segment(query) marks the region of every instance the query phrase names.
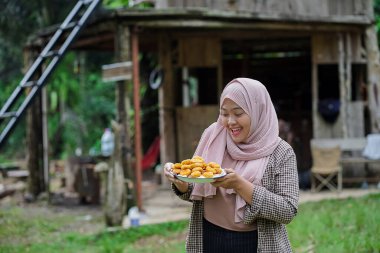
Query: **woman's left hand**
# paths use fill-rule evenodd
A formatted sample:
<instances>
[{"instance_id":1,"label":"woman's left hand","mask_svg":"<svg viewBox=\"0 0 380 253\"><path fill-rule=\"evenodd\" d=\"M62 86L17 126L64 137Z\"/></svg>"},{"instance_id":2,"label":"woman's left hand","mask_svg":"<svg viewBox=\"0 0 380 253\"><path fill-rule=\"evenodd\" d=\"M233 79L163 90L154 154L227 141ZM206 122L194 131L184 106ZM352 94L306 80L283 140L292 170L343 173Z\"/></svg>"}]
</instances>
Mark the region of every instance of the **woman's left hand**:
<instances>
[{"instance_id":1,"label":"woman's left hand","mask_svg":"<svg viewBox=\"0 0 380 253\"><path fill-rule=\"evenodd\" d=\"M214 187L222 187L228 189L234 189L238 186L242 179L243 180L244 180L241 176L236 173L235 172L233 169L229 168L227 169L225 169L225 171L227 174L227 175L221 178L216 179L215 181L211 183Z\"/></svg>"},{"instance_id":2,"label":"woman's left hand","mask_svg":"<svg viewBox=\"0 0 380 253\"><path fill-rule=\"evenodd\" d=\"M212 183L211 184L215 187L222 187L228 189L232 189L238 194L250 205L252 204L252 197L254 189L254 185L250 182L239 175L232 169L225 169L227 175L222 178L217 179Z\"/></svg>"}]
</instances>

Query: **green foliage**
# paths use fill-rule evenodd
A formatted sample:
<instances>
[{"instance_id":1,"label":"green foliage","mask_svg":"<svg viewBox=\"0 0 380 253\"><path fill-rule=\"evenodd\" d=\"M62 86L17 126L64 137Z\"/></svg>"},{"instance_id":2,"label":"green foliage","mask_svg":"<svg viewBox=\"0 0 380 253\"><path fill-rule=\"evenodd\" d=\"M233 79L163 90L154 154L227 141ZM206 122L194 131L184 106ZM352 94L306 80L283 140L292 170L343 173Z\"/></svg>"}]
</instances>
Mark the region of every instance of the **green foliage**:
<instances>
[{"instance_id":1,"label":"green foliage","mask_svg":"<svg viewBox=\"0 0 380 253\"><path fill-rule=\"evenodd\" d=\"M37 30L55 23L62 22L65 17L76 2L76 0L37 0L33 1L25 0L0 0L0 77L2 81L6 83L10 82L21 75L21 70L23 66L23 60L22 51L29 36L33 34Z\"/></svg>"},{"instance_id":2,"label":"green foliage","mask_svg":"<svg viewBox=\"0 0 380 253\"><path fill-rule=\"evenodd\" d=\"M73 53L69 53L63 60L52 76L50 84L48 85L50 110L49 111L49 137L53 151L52 156L61 158L72 155L76 148L81 148L86 155L92 146L99 147L99 140L102 134L104 128L108 127L111 120L115 115L114 90L114 86L102 82L99 70L92 72L75 73L74 64L77 56Z\"/></svg>"},{"instance_id":3,"label":"green foliage","mask_svg":"<svg viewBox=\"0 0 380 253\"><path fill-rule=\"evenodd\" d=\"M125 8L129 7L138 8L151 8L152 6L152 4L147 2L138 3L137 5L134 5L134 1L126 0L104 0L103 2L103 6L106 6L104 7L112 9L117 8ZM134 6L131 6L132 5Z\"/></svg>"},{"instance_id":4,"label":"green foliage","mask_svg":"<svg viewBox=\"0 0 380 253\"><path fill-rule=\"evenodd\" d=\"M129 0L104 0L103 3L104 6L110 8L116 8L125 7L129 6Z\"/></svg>"},{"instance_id":5,"label":"green foliage","mask_svg":"<svg viewBox=\"0 0 380 253\"><path fill-rule=\"evenodd\" d=\"M21 120L7 140L6 147L0 154L0 161L4 162L9 160L14 159L25 157L25 150L21 148L25 146L25 138L24 138L26 131L22 125L26 124L25 123L25 118L22 118ZM18 84L22 77L17 77L11 82L7 84L0 80L0 106L3 106L8 98L12 93L14 89ZM3 125L0 126L3 127Z\"/></svg>"},{"instance_id":6,"label":"green foliage","mask_svg":"<svg viewBox=\"0 0 380 253\"><path fill-rule=\"evenodd\" d=\"M380 22L380 0L374 0L374 8L375 20L378 36L379 38ZM380 45L380 40L378 42Z\"/></svg>"}]
</instances>

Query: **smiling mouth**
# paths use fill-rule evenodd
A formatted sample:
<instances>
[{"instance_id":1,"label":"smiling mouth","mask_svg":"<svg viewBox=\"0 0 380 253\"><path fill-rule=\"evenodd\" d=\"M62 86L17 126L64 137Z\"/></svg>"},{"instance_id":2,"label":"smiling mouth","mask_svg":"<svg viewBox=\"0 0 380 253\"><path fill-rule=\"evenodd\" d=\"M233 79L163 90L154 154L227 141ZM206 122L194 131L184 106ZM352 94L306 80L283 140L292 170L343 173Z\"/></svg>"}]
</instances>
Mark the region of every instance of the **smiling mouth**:
<instances>
[{"instance_id":1,"label":"smiling mouth","mask_svg":"<svg viewBox=\"0 0 380 253\"><path fill-rule=\"evenodd\" d=\"M242 129L240 128L236 128L234 129L230 129L232 136L236 137L237 136L239 135Z\"/></svg>"}]
</instances>

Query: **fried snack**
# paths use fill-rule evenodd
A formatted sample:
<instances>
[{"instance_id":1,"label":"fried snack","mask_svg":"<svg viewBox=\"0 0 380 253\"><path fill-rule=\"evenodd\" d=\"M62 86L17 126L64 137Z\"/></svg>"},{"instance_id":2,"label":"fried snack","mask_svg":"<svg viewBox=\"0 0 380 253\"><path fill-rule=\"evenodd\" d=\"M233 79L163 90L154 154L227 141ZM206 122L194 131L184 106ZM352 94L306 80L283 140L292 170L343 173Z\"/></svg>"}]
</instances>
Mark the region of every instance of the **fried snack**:
<instances>
[{"instance_id":1,"label":"fried snack","mask_svg":"<svg viewBox=\"0 0 380 253\"><path fill-rule=\"evenodd\" d=\"M179 173L180 175L181 169L175 169L174 167L173 172L178 175Z\"/></svg>"},{"instance_id":2,"label":"fried snack","mask_svg":"<svg viewBox=\"0 0 380 253\"><path fill-rule=\"evenodd\" d=\"M212 162L206 163L204 159L200 156L194 156L194 157L190 159L186 159L179 163L175 163L173 166L172 170L174 174L179 175L186 177L196 178L200 177L211 178L218 174L222 173L222 169L220 165L216 162Z\"/></svg>"},{"instance_id":3,"label":"fried snack","mask_svg":"<svg viewBox=\"0 0 380 253\"><path fill-rule=\"evenodd\" d=\"M193 171L190 176L194 178L198 178L199 177L202 175L201 171Z\"/></svg>"},{"instance_id":4,"label":"fried snack","mask_svg":"<svg viewBox=\"0 0 380 253\"><path fill-rule=\"evenodd\" d=\"M180 163L183 165L187 165L192 164L192 163L191 159L188 159L184 160Z\"/></svg>"},{"instance_id":5,"label":"fried snack","mask_svg":"<svg viewBox=\"0 0 380 253\"><path fill-rule=\"evenodd\" d=\"M180 173L181 176L187 176L191 174L191 170L189 169L183 169L185 170L181 170Z\"/></svg>"},{"instance_id":6,"label":"fried snack","mask_svg":"<svg viewBox=\"0 0 380 253\"><path fill-rule=\"evenodd\" d=\"M202 175L206 178L212 178L214 174L211 172L204 172Z\"/></svg>"},{"instance_id":7,"label":"fried snack","mask_svg":"<svg viewBox=\"0 0 380 253\"><path fill-rule=\"evenodd\" d=\"M203 172L203 167L195 167L191 170L194 172L194 171L198 171Z\"/></svg>"},{"instance_id":8,"label":"fried snack","mask_svg":"<svg viewBox=\"0 0 380 253\"><path fill-rule=\"evenodd\" d=\"M215 168L216 172L216 174L221 174L222 172L222 168L218 167L220 168Z\"/></svg>"},{"instance_id":9,"label":"fried snack","mask_svg":"<svg viewBox=\"0 0 380 253\"><path fill-rule=\"evenodd\" d=\"M191 169L191 165L189 164L185 164L187 165L182 165L181 168L181 170L184 170Z\"/></svg>"},{"instance_id":10,"label":"fried snack","mask_svg":"<svg viewBox=\"0 0 380 253\"><path fill-rule=\"evenodd\" d=\"M203 163L204 161L204 159L200 156L195 156L191 159L198 159L202 161Z\"/></svg>"},{"instance_id":11,"label":"fried snack","mask_svg":"<svg viewBox=\"0 0 380 253\"><path fill-rule=\"evenodd\" d=\"M181 169L182 164L180 163L176 163L173 165L174 169Z\"/></svg>"},{"instance_id":12,"label":"fried snack","mask_svg":"<svg viewBox=\"0 0 380 253\"><path fill-rule=\"evenodd\" d=\"M214 162L209 162L208 165L209 166L213 168L220 168L220 165Z\"/></svg>"},{"instance_id":13,"label":"fried snack","mask_svg":"<svg viewBox=\"0 0 380 253\"><path fill-rule=\"evenodd\" d=\"M204 164L203 162L200 163L196 162L198 163L194 163L190 165L192 169L198 167L199 167L203 168Z\"/></svg>"}]
</instances>

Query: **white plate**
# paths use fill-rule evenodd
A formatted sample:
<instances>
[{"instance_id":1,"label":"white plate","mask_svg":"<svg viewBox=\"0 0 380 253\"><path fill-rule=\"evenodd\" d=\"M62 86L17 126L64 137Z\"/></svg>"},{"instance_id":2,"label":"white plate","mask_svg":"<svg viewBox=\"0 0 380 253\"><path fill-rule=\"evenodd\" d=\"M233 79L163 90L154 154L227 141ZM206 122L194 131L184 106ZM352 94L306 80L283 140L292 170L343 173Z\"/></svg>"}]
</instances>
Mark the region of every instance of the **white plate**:
<instances>
[{"instance_id":1,"label":"white plate","mask_svg":"<svg viewBox=\"0 0 380 253\"><path fill-rule=\"evenodd\" d=\"M179 175L175 175L175 177L182 181L192 183L207 183L214 182L215 180L215 179L223 177L227 174L226 173L224 169L222 169L222 173L214 175L214 177L210 178L206 178L202 176L197 178L191 178Z\"/></svg>"}]
</instances>

